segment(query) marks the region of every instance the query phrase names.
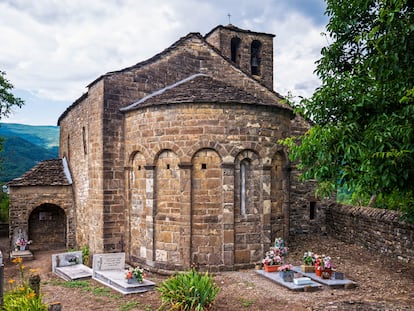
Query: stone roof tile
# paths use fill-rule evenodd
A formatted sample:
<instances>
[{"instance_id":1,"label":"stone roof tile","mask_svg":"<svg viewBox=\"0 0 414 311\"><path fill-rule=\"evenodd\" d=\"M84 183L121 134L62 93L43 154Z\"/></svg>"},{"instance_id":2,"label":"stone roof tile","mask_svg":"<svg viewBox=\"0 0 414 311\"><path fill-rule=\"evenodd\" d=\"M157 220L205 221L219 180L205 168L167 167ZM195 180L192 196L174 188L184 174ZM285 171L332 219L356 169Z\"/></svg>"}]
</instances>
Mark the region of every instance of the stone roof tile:
<instances>
[{"instance_id":1,"label":"stone roof tile","mask_svg":"<svg viewBox=\"0 0 414 311\"><path fill-rule=\"evenodd\" d=\"M276 103L274 99L267 96L262 93L254 94L249 93L245 90L212 78L204 74L196 74L167 87L157 91L130 105L120 110L127 111L143 107L165 104L190 103L238 103L275 106L286 110L286 106Z\"/></svg>"},{"instance_id":2,"label":"stone roof tile","mask_svg":"<svg viewBox=\"0 0 414 311\"><path fill-rule=\"evenodd\" d=\"M70 180L65 172L63 160L59 159L53 159L51 160L47 160L40 162L35 166L31 169L19 177L14 179L7 184L10 186L62 186L71 184Z\"/></svg>"}]
</instances>

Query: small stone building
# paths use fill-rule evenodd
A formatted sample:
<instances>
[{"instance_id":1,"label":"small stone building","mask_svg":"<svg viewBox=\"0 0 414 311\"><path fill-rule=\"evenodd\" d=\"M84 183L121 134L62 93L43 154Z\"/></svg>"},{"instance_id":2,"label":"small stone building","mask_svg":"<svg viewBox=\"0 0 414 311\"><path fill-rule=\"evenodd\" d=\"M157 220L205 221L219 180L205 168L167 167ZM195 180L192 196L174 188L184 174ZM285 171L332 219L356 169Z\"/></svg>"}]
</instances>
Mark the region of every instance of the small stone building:
<instances>
[{"instance_id":1,"label":"small stone building","mask_svg":"<svg viewBox=\"0 0 414 311\"><path fill-rule=\"evenodd\" d=\"M232 25L216 27L204 36L191 32L160 53L147 60L127 68L102 75L88 85L88 90L59 117L60 134L60 160L51 163L67 163L71 182L58 186L71 200L57 204L65 211L67 244L71 244L75 235L78 246L88 245L92 252L126 252L128 261L159 269L173 270L188 268L193 262L216 271L250 266L259 261L275 237L283 236L286 240L291 233L308 231L317 219L316 202L312 197L312 185L296 182L297 173L289 163L285 149L279 144L278 140L308 129L308 123L294 117L293 111L273 89L273 35L241 29ZM22 223L27 220L32 208L17 199L21 187L14 181L11 186L12 213L26 209ZM43 187L49 189L45 180Z\"/></svg>"},{"instance_id":2,"label":"small stone building","mask_svg":"<svg viewBox=\"0 0 414 311\"><path fill-rule=\"evenodd\" d=\"M10 191L10 220L9 224L10 230L11 243L14 243L13 239L18 231L22 234L35 242L31 247L39 250L66 248L64 247L76 245L75 234L75 212L73 208L73 204L72 183L66 161L64 160L48 160L40 163L20 177L15 179L8 184Z\"/></svg>"}]
</instances>

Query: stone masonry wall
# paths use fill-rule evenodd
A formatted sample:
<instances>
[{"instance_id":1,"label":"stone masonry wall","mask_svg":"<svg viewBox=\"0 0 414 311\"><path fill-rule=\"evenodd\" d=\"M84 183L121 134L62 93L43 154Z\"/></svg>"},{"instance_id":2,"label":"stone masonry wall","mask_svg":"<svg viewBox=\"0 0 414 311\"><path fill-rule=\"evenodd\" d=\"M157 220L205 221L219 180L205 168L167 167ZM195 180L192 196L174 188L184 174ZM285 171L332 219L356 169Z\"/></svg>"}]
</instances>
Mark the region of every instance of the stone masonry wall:
<instances>
[{"instance_id":1,"label":"stone masonry wall","mask_svg":"<svg viewBox=\"0 0 414 311\"><path fill-rule=\"evenodd\" d=\"M283 223L278 227L270 223L284 218L279 209L272 210L271 180L280 188L277 192L283 200L288 197L281 181L271 177L271 172L276 172L272 165L286 166L286 158L274 161L276 157L280 158L283 149L277 143L284 130L288 131L290 119L282 113L276 113L275 107L237 104L193 104L189 103L148 107L126 113L125 118L125 158L133 161L126 163L129 183L143 188L143 183L138 180L139 176L146 176L146 188L154 193L132 188L125 197L131 200L127 204L131 219L130 234L126 235L135 249L127 249L132 261L143 263L157 268L170 270L188 268L192 260L218 270L251 265L261 260L264 250L269 248L271 237L271 228L283 231ZM249 159L246 187L246 212L240 209L240 182L240 170L239 166L244 159ZM139 159L146 159L146 165L142 165ZM140 225L139 231L134 228L134 223Z\"/></svg>"},{"instance_id":2,"label":"stone masonry wall","mask_svg":"<svg viewBox=\"0 0 414 311\"><path fill-rule=\"evenodd\" d=\"M103 107L103 83L96 83L89 90L87 95L82 96L64 117L60 121L60 145L59 152L61 158L66 157L73 180L73 187L76 215L77 245L83 246L88 245L92 252L103 252L103 193L102 195L103 170L102 121Z\"/></svg>"},{"instance_id":3,"label":"stone masonry wall","mask_svg":"<svg viewBox=\"0 0 414 311\"><path fill-rule=\"evenodd\" d=\"M345 242L354 243L361 245L375 252L381 253L387 256L399 259L406 262L414 263L414 224L407 224L401 220L402 213L394 211L365 207L358 207L346 206L338 204L331 204L326 209L326 216L327 232L334 237Z\"/></svg>"},{"instance_id":4,"label":"stone masonry wall","mask_svg":"<svg viewBox=\"0 0 414 311\"><path fill-rule=\"evenodd\" d=\"M315 196L316 185L316 181L309 181L303 182L299 181L299 176L301 172L297 169L295 163L291 163L290 171L289 173L290 177L289 182L291 191L290 193L289 218L288 216L289 222L288 226L290 235L311 233L325 232L325 215L324 210L319 201ZM297 137L304 134L310 127L310 124L301 116L297 115L291 122L291 135Z\"/></svg>"}]
</instances>

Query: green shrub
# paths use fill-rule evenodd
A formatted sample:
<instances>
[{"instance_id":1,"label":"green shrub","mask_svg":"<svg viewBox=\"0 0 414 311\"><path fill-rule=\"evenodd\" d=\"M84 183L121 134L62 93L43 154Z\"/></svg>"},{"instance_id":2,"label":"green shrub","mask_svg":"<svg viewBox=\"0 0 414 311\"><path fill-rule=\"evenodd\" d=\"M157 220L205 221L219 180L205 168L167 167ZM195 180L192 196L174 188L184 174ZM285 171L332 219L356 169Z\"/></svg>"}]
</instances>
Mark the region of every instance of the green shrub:
<instances>
[{"instance_id":1,"label":"green shrub","mask_svg":"<svg viewBox=\"0 0 414 311\"><path fill-rule=\"evenodd\" d=\"M212 307L218 293L219 289L214 283L213 279L207 272L204 274L200 273L193 269L187 272L182 273L178 273L169 278L165 281L157 288L161 295L162 304L159 310L164 310L168 306L168 310L193 311L200 311L211 310Z\"/></svg>"},{"instance_id":2,"label":"green shrub","mask_svg":"<svg viewBox=\"0 0 414 311\"><path fill-rule=\"evenodd\" d=\"M8 223L9 219L9 197L6 193L2 192L2 188L0 188L0 222ZM2 186L1 183L0 186Z\"/></svg>"},{"instance_id":3,"label":"green shrub","mask_svg":"<svg viewBox=\"0 0 414 311\"><path fill-rule=\"evenodd\" d=\"M31 289L26 286L20 288L9 291L4 294L4 304L2 310L11 311L47 311L48 307L42 301L41 296L36 296L35 292Z\"/></svg>"},{"instance_id":4,"label":"green shrub","mask_svg":"<svg viewBox=\"0 0 414 311\"><path fill-rule=\"evenodd\" d=\"M12 260L13 263L17 266L19 273L20 280L10 279L8 281L9 286L9 290L5 292L3 299L5 299L1 310L10 311L47 311L48 309L47 305L42 302L41 295L39 295L39 288L33 288L29 285L40 285L40 277L36 274L37 270L35 269L30 269L30 277L28 282L25 276L25 266L23 263L22 258L19 257ZM31 284L30 280L35 280L36 278L37 284Z\"/></svg>"},{"instance_id":5,"label":"green shrub","mask_svg":"<svg viewBox=\"0 0 414 311\"><path fill-rule=\"evenodd\" d=\"M83 264L85 265L89 265L90 255L90 250L88 245L87 245L83 247L82 248L82 256Z\"/></svg>"}]
</instances>

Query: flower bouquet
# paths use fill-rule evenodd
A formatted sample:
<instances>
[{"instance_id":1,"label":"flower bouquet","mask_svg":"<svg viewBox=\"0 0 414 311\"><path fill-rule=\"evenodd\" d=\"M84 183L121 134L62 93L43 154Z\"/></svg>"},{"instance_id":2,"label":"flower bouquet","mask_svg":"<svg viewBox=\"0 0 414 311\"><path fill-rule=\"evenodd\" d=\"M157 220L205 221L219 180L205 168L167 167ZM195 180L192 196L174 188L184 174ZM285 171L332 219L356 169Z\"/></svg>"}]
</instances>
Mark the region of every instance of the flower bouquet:
<instances>
[{"instance_id":1,"label":"flower bouquet","mask_svg":"<svg viewBox=\"0 0 414 311\"><path fill-rule=\"evenodd\" d=\"M263 264L266 272L274 272L278 271L279 266L283 264L284 257L287 256L288 252L288 248L284 246L284 242L281 238L277 238L273 247L271 247L269 251L266 252L265 257L262 261Z\"/></svg>"},{"instance_id":2,"label":"flower bouquet","mask_svg":"<svg viewBox=\"0 0 414 311\"><path fill-rule=\"evenodd\" d=\"M332 274L332 269L336 267L332 264L332 260L330 256L323 255L321 256L315 255L315 271L316 275L326 279L330 279Z\"/></svg>"},{"instance_id":3,"label":"flower bouquet","mask_svg":"<svg viewBox=\"0 0 414 311\"><path fill-rule=\"evenodd\" d=\"M16 250L21 250L21 251L26 249L27 245L29 245L33 242L30 240L28 240L24 238L18 238L15 243L15 246Z\"/></svg>"},{"instance_id":4,"label":"flower bouquet","mask_svg":"<svg viewBox=\"0 0 414 311\"><path fill-rule=\"evenodd\" d=\"M137 267L135 268L130 268L126 271L125 278L126 278L128 283L132 283L136 281L136 282L141 283L143 282L144 273L144 269Z\"/></svg>"}]
</instances>

